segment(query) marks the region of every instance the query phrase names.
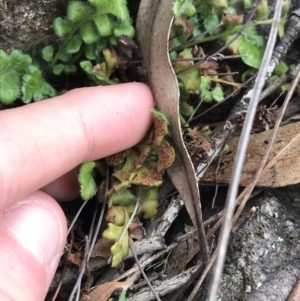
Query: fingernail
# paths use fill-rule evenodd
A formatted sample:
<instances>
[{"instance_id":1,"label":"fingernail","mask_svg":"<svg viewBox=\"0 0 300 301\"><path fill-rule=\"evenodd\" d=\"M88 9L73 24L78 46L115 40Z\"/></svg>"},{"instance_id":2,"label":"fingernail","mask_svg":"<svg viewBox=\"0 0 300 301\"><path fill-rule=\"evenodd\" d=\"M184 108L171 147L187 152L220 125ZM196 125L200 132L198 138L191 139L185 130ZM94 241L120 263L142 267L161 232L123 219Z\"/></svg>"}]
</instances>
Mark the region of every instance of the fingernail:
<instances>
[{"instance_id":1,"label":"fingernail","mask_svg":"<svg viewBox=\"0 0 300 301\"><path fill-rule=\"evenodd\" d=\"M41 192L30 196L23 200L16 203L5 211L3 223L5 229L15 237L22 246L24 248L31 252L43 265L47 267L51 265L55 259L57 259L61 252L60 248L62 244L63 235L62 231L63 227L60 220L57 215L57 212L53 208L50 203L39 197ZM46 196L44 193L42 197Z\"/></svg>"}]
</instances>

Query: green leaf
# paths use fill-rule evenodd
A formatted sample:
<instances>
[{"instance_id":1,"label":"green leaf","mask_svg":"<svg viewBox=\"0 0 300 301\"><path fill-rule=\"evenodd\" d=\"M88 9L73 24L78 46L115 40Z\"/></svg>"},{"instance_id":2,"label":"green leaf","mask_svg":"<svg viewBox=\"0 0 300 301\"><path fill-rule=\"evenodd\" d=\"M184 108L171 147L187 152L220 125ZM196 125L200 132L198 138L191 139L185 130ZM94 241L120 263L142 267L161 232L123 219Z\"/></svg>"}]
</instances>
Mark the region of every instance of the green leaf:
<instances>
[{"instance_id":1,"label":"green leaf","mask_svg":"<svg viewBox=\"0 0 300 301\"><path fill-rule=\"evenodd\" d=\"M180 113L186 116L191 116L193 114L194 110L195 109L186 102L182 101L181 100L179 104L180 106Z\"/></svg>"},{"instance_id":2,"label":"green leaf","mask_svg":"<svg viewBox=\"0 0 300 301\"><path fill-rule=\"evenodd\" d=\"M129 189L121 189L114 193L113 193L109 200L110 203L114 205L127 206L135 203L137 198Z\"/></svg>"},{"instance_id":3,"label":"green leaf","mask_svg":"<svg viewBox=\"0 0 300 301\"><path fill-rule=\"evenodd\" d=\"M21 78L25 73L25 71L31 63L32 59L28 55L24 55L23 53L18 50L15 50L9 55L1 49L0 52L0 101L6 104L10 104L18 98L20 94L21 82Z\"/></svg>"},{"instance_id":4,"label":"green leaf","mask_svg":"<svg viewBox=\"0 0 300 301\"><path fill-rule=\"evenodd\" d=\"M53 58L53 54L54 50L53 51L53 46L47 45L49 46L44 47L42 51L42 56L45 61L50 62L51 62Z\"/></svg>"},{"instance_id":5,"label":"green leaf","mask_svg":"<svg viewBox=\"0 0 300 301\"><path fill-rule=\"evenodd\" d=\"M246 42L242 43L239 49L240 56L241 55L243 55L242 59L245 64L249 66L254 68L259 69L261 64L264 52L264 49L262 48L257 47L251 43L249 42Z\"/></svg>"},{"instance_id":6,"label":"green leaf","mask_svg":"<svg viewBox=\"0 0 300 301\"><path fill-rule=\"evenodd\" d=\"M84 62L80 62L80 66L97 85L109 85L116 84L116 82L108 79L104 74L93 71L93 66L91 62L89 61L82 61Z\"/></svg>"},{"instance_id":7,"label":"green leaf","mask_svg":"<svg viewBox=\"0 0 300 301\"><path fill-rule=\"evenodd\" d=\"M114 29L114 34L116 37L120 37L122 35L126 36L130 38L133 38L135 33L135 30L133 26L129 23L119 23Z\"/></svg>"},{"instance_id":8,"label":"green leaf","mask_svg":"<svg viewBox=\"0 0 300 301\"><path fill-rule=\"evenodd\" d=\"M181 0L177 0L174 4L173 8L173 12L176 18L184 14L185 15L189 17L193 16L196 12L196 8L195 7L191 1L192 0L187 0L183 1Z\"/></svg>"},{"instance_id":9,"label":"green leaf","mask_svg":"<svg viewBox=\"0 0 300 301\"><path fill-rule=\"evenodd\" d=\"M194 5L190 2L186 1L182 6L181 8L182 14L183 14L189 17L193 16L196 12L196 9Z\"/></svg>"},{"instance_id":10,"label":"green leaf","mask_svg":"<svg viewBox=\"0 0 300 301\"><path fill-rule=\"evenodd\" d=\"M111 248L111 252L113 256L112 258L112 262L111 266L114 267L116 267L122 262L123 258L127 256L129 252L129 244L128 239L129 241L128 234L128 230L121 242L116 242Z\"/></svg>"},{"instance_id":11,"label":"green leaf","mask_svg":"<svg viewBox=\"0 0 300 301\"><path fill-rule=\"evenodd\" d=\"M129 215L124 211L128 209L126 207L118 206L109 206L105 219L107 223L112 223L117 226L123 226L125 225L125 221L127 221L126 217Z\"/></svg>"},{"instance_id":12,"label":"green leaf","mask_svg":"<svg viewBox=\"0 0 300 301\"><path fill-rule=\"evenodd\" d=\"M95 9L88 3L81 1L71 1L68 6L67 16L70 21L75 22L86 20L90 18L95 12Z\"/></svg>"},{"instance_id":13,"label":"green leaf","mask_svg":"<svg viewBox=\"0 0 300 301\"><path fill-rule=\"evenodd\" d=\"M204 19L204 26L206 30L208 30L218 25L219 23L219 19L217 15L212 15L208 16L208 17Z\"/></svg>"},{"instance_id":14,"label":"green leaf","mask_svg":"<svg viewBox=\"0 0 300 301\"><path fill-rule=\"evenodd\" d=\"M90 3L94 5L97 9L97 11L101 12L103 14L111 14L115 16L121 20L122 21L128 21L130 17L129 18L129 13L127 7L127 1L125 0L104 0L106 1L100 0L89 0Z\"/></svg>"},{"instance_id":15,"label":"green leaf","mask_svg":"<svg viewBox=\"0 0 300 301\"><path fill-rule=\"evenodd\" d=\"M103 36L103 37L111 35L113 32L115 24L113 17L110 15L104 14L100 14L102 15L97 15L93 20L97 29L101 36Z\"/></svg>"},{"instance_id":16,"label":"green leaf","mask_svg":"<svg viewBox=\"0 0 300 301\"><path fill-rule=\"evenodd\" d=\"M268 18L270 14L270 8L267 0L262 0L257 3L257 4L255 16L255 20L264 20Z\"/></svg>"},{"instance_id":17,"label":"green leaf","mask_svg":"<svg viewBox=\"0 0 300 301\"><path fill-rule=\"evenodd\" d=\"M211 81L210 77L205 76L201 76L201 83L199 89L202 92L208 90L211 83Z\"/></svg>"},{"instance_id":18,"label":"green leaf","mask_svg":"<svg viewBox=\"0 0 300 301\"><path fill-rule=\"evenodd\" d=\"M258 35L257 33L256 26L252 25L250 25L246 27L246 28L243 32L243 36L246 41L250 42L258 47L259 47L263 48L265 45L265 39L262 35Z\"/></svg>"},{"instance_id":19,"label":"green leaf","mask_svg":"<svg viewBox=\"0 0 300 301\"><path fill-rule=\"evenodd\" d=\"M43 95L48 95L46 96L52 97L56 96L56 92L54 88L46 82L44 82L41 87L41 91Z\"/></svg>"},{"instance_id":20,"label":"green leaf","mask_svg":"<svg viewBox=\"0 0 300 301\"><path fill-rule=\"evenodd\" d=\"M275 74L279 76L283 75L284 74L287 72L289 68L288 67L283 61L280 61L276 68L275 67L274 74Z\"/></svg>"},{"instance_id":21,"label":"green leaf","mask_svg":"<svg viewBox=\"0 0 300 301\"><path fill-rule=\"evenodd\" d=\"M215 101L219 102L223 100L224 99L224 95L223 91L220 86L218 86L212 90L212 96Z\"/></svg>"},{"instance_id":22,"label":"green leaf","mask_svg":"<svg viewBox=\"0 0 300 301\"><path fill-rule=\"evenodd\" d=\"M36 90L36 92L35 90L32 97L35 102L40 101L41 101L43 98L44 100L43 95L40 90Z\"/></svg>"},{"instance_id":23,"label":"green leaf","mask_svg":"<svg viewBox=\"0 0 300 301\"><path fill-rule=\"evenodd\" d=\"M12 69L19 73L19 72L23 72L32 62L31 56L23 54L21 51L17 50L13 50L10 56L10 64Z\"/></svg>"},{"instance_id":24,"label":"green leaf","mask_svg":"<svg viewBox=\"0 0 300 301\"><path fill-rule=\"evenodd\" d=\"M39 101L49 97L52 97L56 95L56 92L44 79L41 72L38 67L34 66L28 66L30 67L26 70L26 74L23 76L22 81L22 89L21 87L22 95L22 101L27 104L31 102L32 100L37 101Z\"/></svg>"},{"instance_id":25,"label":"green leaf","mask_svg":"<svg viewBox=\"0 0 300 301\"><path fill-rule=\"evenodd\" d=\"M20 82L18 78L19 77L15 77L15 80L11 81L11 78L7 78L7 74L6 76L1 76L0 79L0 87L1 85L0 92L0 101L5 104L10 104L14 102L20 94Z\"/></svg>"},{"instance_id":26,"label":"green leaf","mask_svg":"<svg viewBox=\"0 0 300 301\"><path fill-rule=\"evenodd\" d=\"M65 73L67 74L71 74L76 72L77 68L75 65L70 64L66 64L64 70Z\"/></svg>"},{"instance_id":27,"label":"green leaf","mask_svg":"<svg viewBox=\"0 0 300 301\"><path fill-rule=\"evenodd\" d=\"M56 75L60 75L64 69L64 64L56 64L58 65L54 65L52 69L53 73Z\"/></svg>"},{"instance_id":28,"label":"green leaf","mask_svg":"<svg viewBox=\"0 0 300 301\"><path fill-rule=\"evenodd\" d=\"M92 43L94 44L89 44L84 46L84 50L86 58L90 60L94 60L96 57L96 53L95 55L96 49L96 44Z\"/></svg>"},{"instance_id":29,"label":"green leaf","mask_svg":"<svg viewBox=\"0 0 300 301\"><path fill-rule=\"evenodd\" d=\"M212 101L213 100L212 93L210 91L206 90L204 90L203 92L202 90L201 97L203 101L208 103Z\"/></svg>"},{"instance_id":30,"label":"green leaf","mask_svg":"<svg viewBox=\"0 0 300 301\"><path fill-rule=\"evenodd\" d=\"M96 42L99 40L100 36L95 27L93 22L92 21L88 21L81 25L81 32L82 38L86 44L91 44Z\"/></svg>"},{"instance_id":31,"label":"green leaf","mask_svg":"<svg viewBox=\"0 0 300 301\"><path fill-rule=\"evenodd\" d=\"M57 36L62 37L71 31L74 25L73 25L71 21L63 19L64 18L58 17L54 20L53 25L53 27L55 32Z\"/></svg>"},{"instance_id":32,"label":"green leaf","mask_svg":"<svg viewBox=\"0 0 300 301\"><path fill-rule=\"evenodd\" d=\"M138 215L143 215L143 218L148 219L152 218L153 217L157 214L158 202L158 189L156 188L143 188L141 191L140 205L138 211Z\"/></svg>"},{"instance_id":33,"label":"green leaf","mask_svg":"<svg viewBox=\"0 0 300 301\"><path fill-rule=\"evenodd\" d=\"M72 55L71 53L67 53L65 48L59 55L58 59L59 57L59 61L60 60L66 63L72 59Z\"/></svg>"},{"instance_id":34,"label":"green leaf","mask_svg":"<svg viewBox=\"0 0 300 301\"><path fill-rule=\"evenodd\" d=\"M250 0L243 0L244 8L250 8L252 5L252 1Z\"/></svg>"},{"instance_id":35,"label":"green leaf","mask_svg":"<svg viewBox=\"0 0 300 301\"><path fill-rule=\"evenodd\" d=\"M81 39L80 35L73 35L75 36L71 37L66 46L66 52L70 54L77 53L80 49L82 43L82 39Z\"/></svg>"},{"instance_id":36,"label":"green leaf","mask_svg":"<svg viewBox=\"0 0 300 301\"><path fill-rule=\"evenodd\" d=\"M126 296L124 292L122 292L119 297L118 301L127 301L127 300Z\"/></svg>"},{"instance_id":37,"label":"green leaf","mask_svg":"<svg viewBox=\"0 0 300 301\"><path fill-rule=\"evenodd\" d=\"M90 199L97 194L97 186L95 181L93 177L93 171L97 164L93 161L90 162L88 162L81 164L78 176L78 180L80 185L80 191L82 199L86 201Z\"/></svg>"}]
</instances>

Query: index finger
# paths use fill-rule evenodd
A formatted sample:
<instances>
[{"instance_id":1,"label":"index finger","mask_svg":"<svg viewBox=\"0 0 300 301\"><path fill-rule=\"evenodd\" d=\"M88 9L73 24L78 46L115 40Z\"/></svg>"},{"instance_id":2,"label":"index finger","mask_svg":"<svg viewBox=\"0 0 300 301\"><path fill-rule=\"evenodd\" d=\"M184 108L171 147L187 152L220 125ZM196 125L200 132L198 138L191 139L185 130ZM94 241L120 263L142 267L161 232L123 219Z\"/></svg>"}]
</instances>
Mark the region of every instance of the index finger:
<instances>
[{"instance_id":1,"label":"index finger","mask_svg":"<svg viewBox=\"0 0 300 301\"><path fill-rule=\"evenodd\" d=\"M61 96L15 109L10 109L0 112L1 129L0 134L0 209L5 207L51 182L64 174L82 162L101 158L128 148L140 141L148 130L151 123L151 115L150 110L153 105L153 100L151 92L147 86L137 83L132 83L113 86L85 88L73 90Z\"/></svg>"}]
</instances>

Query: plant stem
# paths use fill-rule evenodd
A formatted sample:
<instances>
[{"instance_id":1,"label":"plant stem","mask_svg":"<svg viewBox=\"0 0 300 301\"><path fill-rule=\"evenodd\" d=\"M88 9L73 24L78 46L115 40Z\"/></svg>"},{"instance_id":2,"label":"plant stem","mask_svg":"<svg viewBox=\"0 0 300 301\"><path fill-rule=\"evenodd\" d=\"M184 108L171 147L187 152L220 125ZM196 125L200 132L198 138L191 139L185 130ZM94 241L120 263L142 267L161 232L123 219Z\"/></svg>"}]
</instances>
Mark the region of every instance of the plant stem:
<instances>
[{"instance_id":1,"label":"plant stem","mask_svg":"<svg viewBox=\"0 0 300 301\"><path fill-rule=\"evenodd\" d=\"M214 35L209 37L207 37L200 39L194 40L193 42L186 44L185 43L185 48L188 48L194 46L194 45L203 43L216 40L220 38L224 38L229 35L232 34L239 32L245 26L243 25L239 25L231 29L225 31L219 34ZM271 24L273 19L267 19L269 20L258 21L254 21L250 22L248 26L266 25Z\"/></svg>"}]
</instances>

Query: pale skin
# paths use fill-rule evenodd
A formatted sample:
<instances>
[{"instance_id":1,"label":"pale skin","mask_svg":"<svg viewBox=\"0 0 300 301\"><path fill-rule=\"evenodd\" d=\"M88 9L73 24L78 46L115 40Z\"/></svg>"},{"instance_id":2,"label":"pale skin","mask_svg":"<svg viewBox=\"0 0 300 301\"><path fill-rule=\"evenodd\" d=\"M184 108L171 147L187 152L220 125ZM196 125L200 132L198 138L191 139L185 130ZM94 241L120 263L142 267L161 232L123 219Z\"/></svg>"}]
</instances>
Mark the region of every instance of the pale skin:
<instances>
[{"instance_id":1,"label":"pale skin","mask_svg":"<svg viewBox=\"0 0 300 301\"><path fill-rule=\"evenodd\" d=\"M0 301L43 301L55 272L66 241L66 219L56 200L69 200L79 195L78 185L76 179L76 167L83 162L101 158L128 148L140 141L147 132L151 124L151 109L153 105L152 93L147 86L137 83L129 83L115 86L84 88L71 91L63 95L19 108L0 111L0 241Z\"/></svg>"}]
</instances>

